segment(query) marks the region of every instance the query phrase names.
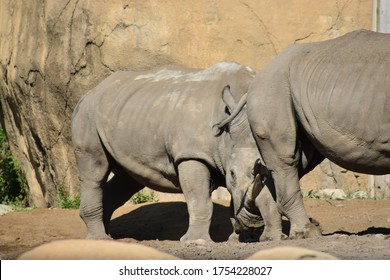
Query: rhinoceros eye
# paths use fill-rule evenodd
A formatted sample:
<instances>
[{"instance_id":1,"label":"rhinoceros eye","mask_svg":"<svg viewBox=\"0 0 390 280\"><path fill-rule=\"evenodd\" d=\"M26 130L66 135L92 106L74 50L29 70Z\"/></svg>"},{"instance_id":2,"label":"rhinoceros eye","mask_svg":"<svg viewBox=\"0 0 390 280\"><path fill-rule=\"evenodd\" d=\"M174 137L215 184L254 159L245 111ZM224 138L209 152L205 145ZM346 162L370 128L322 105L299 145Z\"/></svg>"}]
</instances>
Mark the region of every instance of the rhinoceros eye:
<instances>
[{"instance_id":1,"label":"rhinoceros eye","mask_svg":"<svg viewBox=\"0 0 390 280\"><path fill-rule=\"evenodd\" d=\"M231 169L230 174L232 179L235 180L236 180L236 175L234 171L232 170Z\"/></svg>"},{"instance_id":2,"label":"rhinoceros eye","mask_svg":"<svg viewBox=\"0 0 390 280\"><path fill-rule=\"evenodd\" d=\"M251 175L253 176L257 175L256 174L254 167L251 171Z\"/></svg>"}]
</instances>

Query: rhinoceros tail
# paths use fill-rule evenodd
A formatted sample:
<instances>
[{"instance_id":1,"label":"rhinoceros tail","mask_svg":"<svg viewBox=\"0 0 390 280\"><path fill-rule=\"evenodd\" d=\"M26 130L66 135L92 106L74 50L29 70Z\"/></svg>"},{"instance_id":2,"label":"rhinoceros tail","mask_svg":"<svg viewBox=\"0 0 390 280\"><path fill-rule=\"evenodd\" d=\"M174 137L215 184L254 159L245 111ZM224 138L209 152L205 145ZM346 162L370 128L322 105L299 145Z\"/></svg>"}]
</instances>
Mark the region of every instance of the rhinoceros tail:
<instances>
[{"instance_id":1,"label":"rhinoceros tail","mask_svg":"<svg viewBox=\"0 0 390 280\"><path fill-rule=\"evenodd\" d=\"M237 105L234 109L232 113L228 117L213 125L213 129L215 130L215 136L217 137L221 135L225 130L227 127L241 111L245 105L247 100L247 93L245 93L241 98Z\"/></svg>"}]
</instances>

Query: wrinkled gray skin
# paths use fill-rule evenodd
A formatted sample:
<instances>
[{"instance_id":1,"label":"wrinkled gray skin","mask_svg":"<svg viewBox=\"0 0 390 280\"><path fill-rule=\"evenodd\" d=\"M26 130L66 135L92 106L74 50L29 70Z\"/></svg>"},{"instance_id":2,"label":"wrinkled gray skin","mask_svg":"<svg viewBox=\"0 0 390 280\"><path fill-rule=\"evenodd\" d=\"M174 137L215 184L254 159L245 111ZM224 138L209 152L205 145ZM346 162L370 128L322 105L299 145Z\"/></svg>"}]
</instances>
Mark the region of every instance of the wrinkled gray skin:
<instances>
[{"instance_id":1,"label":"wrinkled gray skin","mask_svg":"<svg viewBox=\"0 0 390 280\"><path fill-rule=\"evenodd\" d=\"M232 195L232 212L237 212L241 205L245 192L253 182L252 165L260 156L249 127L246 114L246 109L235 112L233 120L221 126L217 137L214 125L227 118L235 109L237 102L247 91L248 87L254 76L254 72L250 69L235 63L221 62L205 70L193 70L172 66L142 73L130 72L115 72L82 98L75 109L72 122L72 136L81 186L81 202L80 215L87 225L88 239L109 239L109 223L112 213L135 193L147 186L158 191L167 192L183 192L187 203L189 215L189 228L181 240L188 241L201 239L210 240L209 230L213 207L211 197L212 190L218 186L226 186ZM107 182L110 172L115 175Z\"/></svg>"},{"instance_id":2,"label":"wrinkled gray skin","mask_svg":"<svg viewBox=\"0 0 390 280\"><path fill-rule=\"evenodd\" d=\"M264 239L280 239L280 221L275 213L275 208L288 217L291 223L290 238L308 237L318 234L311 224L305 211L299 184L299 179L318 164L325 157L348 170L371 174L386 174L390 172L390 36L369 31L355 31L336 39L323 42L291 46L274 59L258 73L249 89L247 100L249 122L264 162L269 171L266 185L275 186L276 205L271 206L270 215L262 211L267 226L277 228ZM265 184L256 184L261 189Z\"/></svg>"}]
</instances>

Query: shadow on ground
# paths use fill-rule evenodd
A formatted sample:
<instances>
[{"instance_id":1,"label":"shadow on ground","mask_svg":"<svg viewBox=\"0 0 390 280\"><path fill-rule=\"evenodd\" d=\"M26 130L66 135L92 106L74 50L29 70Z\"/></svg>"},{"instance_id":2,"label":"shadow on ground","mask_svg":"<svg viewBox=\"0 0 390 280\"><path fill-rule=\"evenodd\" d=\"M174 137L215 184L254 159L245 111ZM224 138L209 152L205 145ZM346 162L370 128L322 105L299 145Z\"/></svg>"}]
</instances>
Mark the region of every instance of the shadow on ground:
<instances>
[{"instance_id":1,"label":"shadow on ground","mask_svg":"<svg viewBox=\"0 0 390 280\"><path fill-rule=\"evenodd\" d=\"M188 214L186 202L177 201L173 202L162 202L144 205L128 213L111 220L111 236L115 239L133 238L140 241L145 240L166 240L177 241L186 233L188 226ZM210 232L211 238L216 242L222 242L227 241L232 232L232 228L229 213L229 208L220 204L214 203L213 208L213 214ZM390 229L381 227L371 227L359 232L339 231L323 234L323 236L330 236L338 234L351 236L353 235L362 236L376 234L390 235ZM246 235L247 242L256 242L262 232L252 232L249 238ZM290 224L284 218L283 223L283 232L288 235ZM314 224L318 224L315 220L311 220Z\"/></svg>"},{"instance_id":2,"label":"shadow on ground","mask_svg":"<svg viewBox=\"0 0 390 280\"><path fill-rule=\"evenodd\" d=\"M138 240L168 240L177 241L186 233L188 226L188 214L186 202L164 202L149 204L138 208L111 221L111 235L114 239L131 238ZM210 231L211 238L216 242L220 242L227 241L232 232L232 226L229 217L229 208L221 205L214 203L212 221Z\"/></svg>"},{"instance_id":3,"label":"shadow on ground","mask_svg":"<svg viewBox=\"0 0 390 280\"><path fill-rule=\"evenodd\" d=\"M390 228L375 227L371 227L359 232L357 232L339 231L331 232L333 233L323 234L325 236L330 236L336 234L346 235L350 236L354 235L361 236L376 234L378 234L389 235L389 239L390 237Z\"/></svg>"}]
</instances>

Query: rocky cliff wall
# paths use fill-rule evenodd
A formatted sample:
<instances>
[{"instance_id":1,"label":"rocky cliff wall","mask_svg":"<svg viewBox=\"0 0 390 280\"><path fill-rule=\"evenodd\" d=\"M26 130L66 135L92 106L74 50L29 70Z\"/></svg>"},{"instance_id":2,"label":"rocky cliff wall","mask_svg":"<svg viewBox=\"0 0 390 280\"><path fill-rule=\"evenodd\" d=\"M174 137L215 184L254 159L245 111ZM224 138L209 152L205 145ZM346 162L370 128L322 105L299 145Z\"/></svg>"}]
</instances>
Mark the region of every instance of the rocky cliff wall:
<instances>
[{"instance_id":1,"label":"rocky cliff wall","mask_svg":"<svg viewBox=\"0 0 390 280\"><path fill-rule=\"evenodd\" d=\"M52 0L30 1L1 0L0 19L0 82L1 122L7 133L12 149L26 174L31 194L30 201L32 205L41 206L53 205L59 187L73 195L78 193L78 182L70 136L70 115L79 98L112 72L118 70L143 70L160 65L174 63L192 67L205 67L222 60L232 60L258 69L289 44L323 40L336 37L352 30L371 27L371 0L333 0L313 1L309 0L271 1L247 0L216 1L204 0L193 1L157 0L76 0L58 1Z\"/></svg>"}]
</instances>

